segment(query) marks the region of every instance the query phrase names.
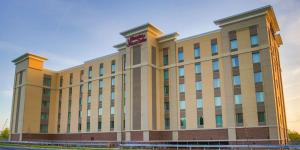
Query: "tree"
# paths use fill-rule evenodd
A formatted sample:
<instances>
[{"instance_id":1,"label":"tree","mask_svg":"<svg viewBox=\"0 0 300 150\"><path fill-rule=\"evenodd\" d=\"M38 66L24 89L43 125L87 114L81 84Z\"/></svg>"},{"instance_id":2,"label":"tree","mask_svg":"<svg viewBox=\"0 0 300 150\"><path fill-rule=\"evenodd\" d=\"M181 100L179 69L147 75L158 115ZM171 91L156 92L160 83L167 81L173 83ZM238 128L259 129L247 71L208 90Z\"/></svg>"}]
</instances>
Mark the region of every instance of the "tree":
<instances>
[{"instance_id":1,"label":"tree","mask_svg":"<svg viewBox=\"0 0 300 150\"><path fill-rule=\"evenodd\" d=\"M9 131L10 132L8 128L5 128L2 132L1 130L1 135L0 136L4 139L8 139L9 135Z\"/></svg>"},{"instance_id":2,"label":"tree","mask_svg":"<svg viewBox=\"0 0 300 150\"><path fill-rule=\"evenodd\" d=\"M291 142L300 142L300 134L298 132L294 131L288 130L288 135Z\"/></svg>"}]
</instances>

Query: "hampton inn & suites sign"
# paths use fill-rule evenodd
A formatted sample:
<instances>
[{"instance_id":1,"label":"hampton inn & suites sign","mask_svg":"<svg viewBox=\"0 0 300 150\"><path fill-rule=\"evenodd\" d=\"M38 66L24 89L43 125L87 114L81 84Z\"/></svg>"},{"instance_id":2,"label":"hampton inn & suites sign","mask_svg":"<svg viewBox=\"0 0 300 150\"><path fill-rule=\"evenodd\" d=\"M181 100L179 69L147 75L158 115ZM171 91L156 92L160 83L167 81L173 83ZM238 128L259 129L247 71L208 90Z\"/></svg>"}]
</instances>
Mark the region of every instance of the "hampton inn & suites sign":
<instances>
[{"instance_id":1,"label":"hampton inn & suites sign","mask_svg":"<svg viewBox=\"0 0 300 150\"><path fill-rule=\"evenodd\" d=\"M138 35L133 35L127 38L127 45L128 47L131 46L135 45L139 43L145 42L147 39L146 40L146 35L144 34L136 34Z\"/></svg>"}]
</instances>

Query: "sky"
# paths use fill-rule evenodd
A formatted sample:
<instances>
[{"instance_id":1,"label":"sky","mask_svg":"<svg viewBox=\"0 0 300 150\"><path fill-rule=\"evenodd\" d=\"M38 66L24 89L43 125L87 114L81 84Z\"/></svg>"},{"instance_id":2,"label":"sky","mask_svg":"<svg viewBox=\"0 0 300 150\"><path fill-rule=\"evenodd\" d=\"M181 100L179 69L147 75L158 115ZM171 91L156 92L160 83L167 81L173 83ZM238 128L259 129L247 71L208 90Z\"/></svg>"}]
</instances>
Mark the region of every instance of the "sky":
<instances>
[{"instance_id":1,"label":"sky","mask_svg":"<svg viewBox=\"0 0 300 150\"><path fill-rule=\"evenodd\" d=\"M15 66L11 61L24 53L29 52L46 57L50 60L45 62L45 67L52 70L60 70L77 65L82 64L84 61L116 52L116 50L111 46L126 41L119 33L131 28L148 22L152 23L161 29L164 33L179 32L180 34L179 39L190 36L214 30L219 28L212 21L246 11L267 5L272 5L274 9L282 35L283 44L280 48L280 54L287 119L289 129L295 130L300 132L300 64L300 25L300 0L228 0L224 1L216 0L153 0L149 1L145 0L130 0L126 1L122 0L78 0L74 1L70 0L0 0L0 71L1 75L0 88L0 131L8 118L10 118L13 86L14 70ZM9 121L5 126L9 127Z\"/></svg>"}]
</instances>

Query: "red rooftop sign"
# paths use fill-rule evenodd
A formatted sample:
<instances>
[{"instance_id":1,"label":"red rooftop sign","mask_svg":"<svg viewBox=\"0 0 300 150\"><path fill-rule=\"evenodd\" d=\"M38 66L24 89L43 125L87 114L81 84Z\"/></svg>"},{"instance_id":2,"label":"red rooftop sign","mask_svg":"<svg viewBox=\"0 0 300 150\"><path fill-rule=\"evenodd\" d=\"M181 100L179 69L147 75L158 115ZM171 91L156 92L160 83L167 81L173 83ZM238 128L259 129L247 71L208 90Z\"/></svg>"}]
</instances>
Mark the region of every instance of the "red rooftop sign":
<instances>
[{"instance_id":1,"label":"red rooftop sign","mask_svg":"<svg viewBox=\"0 0 300 150\"><path fill-rule=\"evenodd\" d=\"M129 37L128 36L127 43L128 47L136 44L141 43L146 41L146 35L144 34L140 34L138 35L133 35Z\"/></svg>"}]
</instances>

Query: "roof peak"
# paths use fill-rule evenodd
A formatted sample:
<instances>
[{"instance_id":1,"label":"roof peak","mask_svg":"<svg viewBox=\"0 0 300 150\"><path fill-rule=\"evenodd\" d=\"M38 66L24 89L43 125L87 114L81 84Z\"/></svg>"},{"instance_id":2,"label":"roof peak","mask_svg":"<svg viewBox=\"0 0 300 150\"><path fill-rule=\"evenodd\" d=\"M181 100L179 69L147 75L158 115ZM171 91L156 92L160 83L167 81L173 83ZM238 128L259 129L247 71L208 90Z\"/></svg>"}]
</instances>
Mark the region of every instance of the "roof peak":
<instances>
[{"instance_id":1,"label":"roof peak","mask_svg":"<svg viewBox=\"0 0 300 150\"><path fill-rule=\"evenodd\" d=\"M274 21L273 22L274 29L277 31L279 31L279 27L274 13L273 9L271 5L267 5L262 7L261 7L251 10L234 15L220 19L214 21L215 24L221 26L222 26L238 22L244 20L252 18L263 15L269 14Z\"/></svg>"},{"instance_id":2,"label":"roof peak","mask_svg":"<svg viewBox=\"0 0 300 150\"><path fill-rule=\"evenodd\" d=\"M23 61L29 58L33 58L41 61L49 60L47 58L40 56L30 53L26 53L13 60L12 61L13 63L18 64L18 63Z\"/></svg>"},{"instance_id":3,"label":"roof peak","mask_svg":"<svg viewBox=\"0 0 300 150\"><path fill-rule=\"evenodd\" d=\"M124 36L125 37L132 36L130 35L136 34L150 30L155 34L157 35L161 35L163 32L157 27L151 23L148 22L139 26L137 26L122 32L120 34Z\"/></svg>"}]
</instances>

